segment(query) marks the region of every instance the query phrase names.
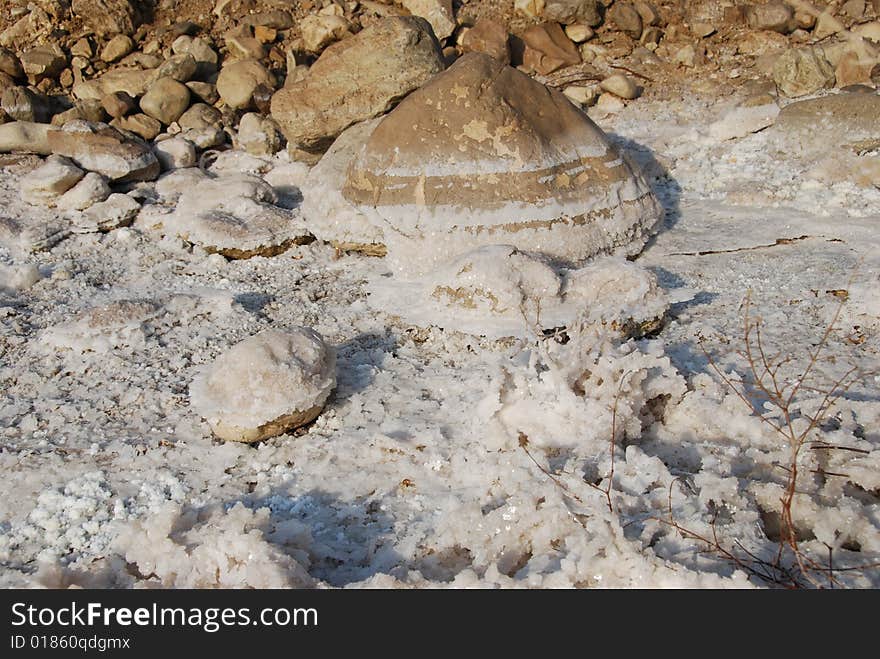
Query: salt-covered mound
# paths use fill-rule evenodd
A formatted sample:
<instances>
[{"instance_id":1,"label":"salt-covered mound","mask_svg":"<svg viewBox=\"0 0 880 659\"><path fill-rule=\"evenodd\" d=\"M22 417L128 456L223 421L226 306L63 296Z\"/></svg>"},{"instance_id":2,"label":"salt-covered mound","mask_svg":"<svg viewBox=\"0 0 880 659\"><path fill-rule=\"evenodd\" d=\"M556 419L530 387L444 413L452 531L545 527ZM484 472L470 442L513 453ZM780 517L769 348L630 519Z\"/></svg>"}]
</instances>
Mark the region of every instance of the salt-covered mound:
<instances>
[{"instance_id":1,"label":"salt-covered mound","mask_svg":"<svg viewBox=\"0 0 880 659\"><path fill-rule=\"evenodd\" d=\"M181 194L175 211L163 218L164 230L203 247L206 251L219 253L229 258L249 258L256 255L273 256L282 253L294 245L303 244L312 240L297 211L292 211L275 206L276 197L272 187L257 176L242 174L192 180L192 185Z\"/></svg>"},{"instance_id":2,"label":"salt-covered mound","mask_svg":"<svg viewBox=\"0 0 880 659\"><path fill-rule=\"evenodd\" d=\"M261 332L241 342L219 357L192 382L190 389L190 400L192 408L208 421L215 435L227 441L256 442L291 430L310 422L317 417L335 385L335 351L325 344L320 335L312 329L300 327L286 332L271 330Z\"/></svg>"},{"instance_id":3,"label":"salt-covered mound","mask_svg":"<svg viewBox=\"0 0 880 659\"><path fill-rule=\"evenodd\" d=\"M120 300L86 310L67 322L47 328L40 336L41 343L49 348L88 352L105 353L122 346L141 347L150 333L149 321L161 313L162 309L160 304L151 300Z\"/></svg>"},{"instance_id":4,"label":"salt-covered mound","mask_svg":"<svg viewBox=\"0 0 880 659\"><path fill-rule=\"evenodd\" d=\"M429 274L408 282L388 278L372 285L370 304L418 326L435 326L496 339L510 336L525 337L583 322L605 325L626 335L639 335L655 329L667 309L669 300L659 288L652 273L620 257L602 257L582 268L557 272L544 257L524 253L509 245L490 245L463 254Z\"/></svg>"},{"instance_id":5,"label":"salt-covered mound","mask_svg":"<svg viewBox=\"0 0 880 659\"><path fill-rule=\"evenodd\" d=\"M567 263L577 263L602 252L638 253L661 214L661 207L641 176L626 162L604 133L563 95L484 54L469 53L403 101L379 123L349 168L342 195L382 230L394 269L422 275L440 262L481 245L503 243L544 254Z\"/></svg>"}]
</instances>

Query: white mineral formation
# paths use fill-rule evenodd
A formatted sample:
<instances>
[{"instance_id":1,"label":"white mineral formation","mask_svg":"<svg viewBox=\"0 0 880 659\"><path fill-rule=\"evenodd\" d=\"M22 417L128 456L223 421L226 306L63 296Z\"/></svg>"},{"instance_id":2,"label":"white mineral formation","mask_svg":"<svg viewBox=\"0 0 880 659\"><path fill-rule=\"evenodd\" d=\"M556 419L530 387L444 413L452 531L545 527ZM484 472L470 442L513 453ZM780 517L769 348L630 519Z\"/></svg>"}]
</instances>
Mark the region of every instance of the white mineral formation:
<instances>
[{"instance_id":1,"label":"white mineral formation","mask_svg":"<svg viewBox=\"0 0 880 659\"><path fill-rule=\"evenodd\" d=\"M492 245L482 247L457 257L429 274L408 282L384 279L372 284L370 304L418 326L436 326L494 339L509 337L533 337L549 330L570 327L576 322L605 325L627 336L643 334L655 328L668 307L669 299L659 287L653 274L639 266L619 257L600 257L581 269L556 271L545 257L522 252L509 245Z\"/></svg>"},{"instance_id":2,"label":"white mineral formation","mask_svg":"<svg viewBox=\"0 0 880 659\"><path fill-rule=\"evenodd\" d=\"M310 328L298 327L288 331L266 330L239 343L219 357L194 380L190 388L191 407L207 420L216 436L227 441L255 442L284 433L310 422L318 416L335 385L335 351L325 344L321 336Z\"/></svg>"}]
</instances>

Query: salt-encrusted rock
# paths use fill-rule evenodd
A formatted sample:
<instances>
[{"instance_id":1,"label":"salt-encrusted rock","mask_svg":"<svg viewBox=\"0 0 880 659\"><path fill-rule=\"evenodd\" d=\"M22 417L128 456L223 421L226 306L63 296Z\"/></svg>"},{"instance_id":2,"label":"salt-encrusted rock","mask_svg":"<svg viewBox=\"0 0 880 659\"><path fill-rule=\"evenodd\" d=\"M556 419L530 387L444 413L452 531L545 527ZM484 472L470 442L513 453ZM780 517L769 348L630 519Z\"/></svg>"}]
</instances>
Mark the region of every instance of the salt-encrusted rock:
<instances>
[{"instance_id":1,"label":"salt-encrusted rock","mask_svg":"<svg viewBox=\"0 0 880 659\"><path fill-rule=\"evenodd\" d=\"M709 126L709 135L716 140L722 141L744 137L773 125L780 111L778 106L769 95L766 103L755 105L744 105L730 109L724 115Z\"/></svg>"},{"instance_id":2,"label":"salt-encrusted rock","mask_svg":"<svg viewBox=\"0 0 880 659\"><path fill-rule=\"evenodd\" d=\"M264 85L271 89L274 87L274 81L271 73L259 62L255 60L249 59L234 62L224 65L220 72L216 85L217 92L225 103L230 107L236 109L242 109L250 107L253 103L254 93L258 86Z\"/></svg>"},{"instance_id":3,"label":"salt-encrusted rock","mask_svg":"<svg viewBox=\"0 0 880 659\"><path fill-rule=\"evenodd\" d=\"M240 174L202 179L181 194L176 209L165 221L164 232L201 246L206 251L237 259L280 254L295 245L307 243L313 239L306 228L298 212L280 208L274 205L276 198L273 188L258 177Z\"/></svg>"},{"instance_id":4,"label":"salt-encrusted rock","mask_svg":"<svg viewBox=\"0 0 880 659\"><path fill-rule=\"evenodd\" d=\"M630 78L623 74L613 74L600 82L600 87L604 90L624 99L635 99L640 95L641 91L640 87Z\"/></svg>"},{"instance_id":5,"label":"salt-encrusted rock","mask_svg":"<svg viewBox=\"0 0 880 659\"><path fill-rule=\"evenodd\" d=\"M133 51L135 46L134 42L128 35L120 34L109 40L101 50L100 57L104 62L111 63L118 61Z\"/></svg>"},{"instance_id":6,"label":"salt-encrusted rock","mask_svg":"<svg viewBox=\"0 0 880 659\"><path fill-rule=\"evenodd\" d=\"M126 131L135 135L146 141L153 140L162 130L162 123L158 120L144 113L137 113L128 116L116 118L110 122L111 126L121 131Z\"/></svg>"},{"instance_id":7,"label":"salt-encrusted rock","mask_svg":"<svg viewBox=\"0 0 880 659\"><path fill-rule=\"evenodd\" d=\"M506 27L498 22L487 19L482 19L466 32L461 41L461 48L463 53L472 52L482 52L506 64L510 62L509 34Z\"/></svg>"},{"instance_id":8,"label":"salt-encrusted rock","mask_svg":"<svg viewBox=\"0 0 880 659\"><path fill-rule=\"evenodd\" d=\"M23 70L32 84L47 78L56 77L67 66L67 59L62 49L56 44L34 47L21 55L20 59Z\"/></svg>"},{"instance_id":9,"label":"salt-encrusted rock","mask_svg":"<svg viewBox=\"0 0 880 659\"><path fill-rule=\"evenodd\" d=\"M296 327L287 331L265 330L239 343L221 355L195 378L190 387L190 403L194 411L206 419L215 435L227 441L255 442L284 433L311 422L319 415L335 385L335 351L325 343L320 335L310 328Z\"/></svg>"},{"instance_id":10,"label":"salt-encrusted rock","mask_svg":"<svg viewBox=\"0 0 880 659\"><path fill-rule=\"evenodd\" d=\"M188 190L192 189L196 184L210 177L200 168L192 167L174 170L160 177L156 183L156 192L164 203L175 204L181 195Z\"/></svg>"},{"instance_id":11,"label":"salt-encrusted rock","mask_svg":"<svg viewBox=\"0 0 880 659\"><path fill-rule=\"evenodd\" d=\"M41 123L48 123L52 116L49 99L42 95L35 93L26 87L12 86L3 91L0 106L12 120Z\"/></svg>"},{"instance_id":12,"label":"salt-encrusted rock","mask_svg":"<svg viewBox=\"0 0 880 659\"><path fill-rule=\"evenodd\" d=\"M145 94L140 100L140 107L144 113L167 125L177 120L189 106L190 100L190 91L185 85L170 77L162 77L152 83Z\"/></svg>"},{"instance_id":13,"label":"salt-encrusted rock","mask_svg":"<svg viewBox=\"0 0 880 659\"><path fill-rule=\"evenodd\" d=\"M128 0L72 0L71 7L72 12L78 17L99 36L103 37L122 34L130 35L140 22L140 13L137 8L137 4Z\"/></svg>"},{"instance_id":14,"label":"salt-encrusted rock","mask_svg":"<svg viewBox=\"0 0 880 659\"><path fill-rule=\"evenodd\" d=\"M79 99L101 99L107 95L119 91L123 91L134 97L142 96L154 78L153 72L132 68L121 68L105 73L97 78L75 83L72 89L74 96Z\"/></svg>"},{"instance_id":15,"label":"salt-encrusted rock","mask_svg":"<svg viewBox=\"0 0 880 659\"><path fill-rule=\"evenodd\" d=\"M193 143L183 138L176 137L157 142L152 148L163 170L170 170L194 167L197 163L196 149Z\"/></svg>"},{"instance_id":16,"label":"salt-encrusted rock","mask_svg":"<svg viewBox=\"0 0 880 659\"><path fill-rule=\"evenodd\" d=\"M85 174L81 169L68 159L56 156L50 156L45 163L28 174L21 182L21 196L23 200L33 204L46 204L67 191L75 185Z\"/></svg>"},{"instance_id":17,"label":"salt-encrusted rock","mask_svg":"<svg viewBox=\"0 0 880 659\"><path fill-rule=\"evenodd\" d=\"M758 30L769 30L784 34L792 32L797 26L794 10L788 5L783 2L774 1L766 4L751 4L746 11L749 27Z\"/></svg>"},{"instance_id":18,"label":"salt-encrusted rock","mask_svg":"<svg viewBox=\"0 0 880 659\"><path fill-rule=\"evenodd\" d=\"M791 103L785 106L780 112L773 128L774 133L784 134L788 140L796 133L820 149L826 150L831 146L844 146L845 142L850 142L860 140L873 141L880 139L880 94L851 94L841 93Z\"/></svg>"},{"instance_id":19,"label":"salt-encrusted rock","mask_svg":"<svg viewBox=\"0 0 880 659\"><path fill-rule=\"evenodd\" d=\"M601 130L559 92L543 86L522 73L482 54L469 54L412 94L379 123L350 167L342 195L382 231L396 270L426 271L435 264L476 246L494 243L512 244L520 249L537 251L567 262L579 262L601 252L638 253L661 215L661 207L645 182L622 157Z\"/></svg>"},{"instance_id":20,"label":"salt-encrusted rock","mask_svg":"<svg viewBox=\"0 0 880 659\"><path fill-rule=\"evenodd\" d=\"M581 62L580 54L576 46L565 34L558 23L545 23L530 28L523 33L521 37L526 46L523 56L523 63L525 67L540 74L545 75L565 66L577 65Z\"/></svg>"},{"instance_id":21,"label":"salt-encrusted rock","mask_svg":"<svg viewBox=\"0 0 880 659\"><path fill-rule=\"evenodd\" d=\"M608 19L616 28L636 40L641 36L643 28L642 18L637 10L631 3L623 2L616 2L608 11Z\"/></svg>"},{"instance_id":22,"label":"salt-encrusted rock","mask_svg":"<svg viewBox=\"0 0 880 659\"><path fill-rule=\"evenodd\" d=\"M517 3L517 7L522 6L527 15L539 15L549 21L553 21L568 25L576 23L581 23L591 27L596 27L602 23L602 11L599 0L541 0L537 3L533 0L526 0L526 3ZM530 13L526 6L529 2L533 3L533 10L537 9L536 13ZM539 4L544 7L538 8Z\"/></svg>"},{"instance_id":23,"label":"salt-encrusted rock","mask_svg":"<svg viewBox=\"0 0 880 659\"><path fill-rule=\"evenodd\" d=\"M509 245L488 245L461 255L434 271L412 281L378 280L370 286L369 306L404 319L408 323L423 327L435 326L494 339L509 337L533 337L543 331L571 327L576 323L587 322L613 328L625 336L639 336L657 328L668 307L668 300L649 271L618 257L598 258L581 269L557 271L545 257L522 252Z\"/></svg>"},{"instance_id":24,"label":"salt-encrusted rock","mask_svg":"<svg viewBox=\"0 0 880 659\"><path fill-rule=\"evenodd\" d=\"M160 170L159 164L149 147L142 142L125 138L120 132L105 124L94 124L82 121L74 121L66 124L62 129L50 131L48 135L48 144L53 153L69 157L84 169L100 173L115 181L129 181L152 180L157 177Z\"/></svg>"},{"instance_id":25,"label":"salt-encrusted rock","mask_svg":"<svg viewBox=\"0 0 880 659\"><path fill-rule=\"evenodd\" d=\"M456 25L452 4L452 0L400 0L400 4L408 10L413 15L425 18L430 24L436 37L441 41L452 35Z\"/></svg>"},{"instance_id":26,"label":"salt-encrusted rock","mask_svg":"<svg viewBox=\"0 0 880 659\"><path fill-rule=\"evenodd\" d=\"M140 209L140 204L129 195L118 193L113 193L104 201L94 204L85 210L75 221L74 232L81 233L106 232L111 230L130 225L133 221Z\"/></svg>"},{"instance_id":27,"label":"salt-encrusted rock","mask_svg":"<svg viewBox=\"0 0 880 659\"><path fill-rule=\"evenodd\" d=\"M0 152L21 152L45 155L52 153L51 147L49 146L48 135L52 127L48 124L42 124L30 122L14 121L0 125Z\"/></svg>"},{"instance_id":28,"label":"salt-encrusted rock","mask_svg":"<svg viewBox=\"0 0 880 659\"><path fill-rule=\"evenodd\" d=\"M50 327L39 334L39 343L50 349L83 352L105 353L119 347L142 347L148 335L147 323L160 314L163 306L152 300L123 299L91 308L76 315L73 319Z\"/></svg>"},{"instance_id":29,"label":"salt-encrusted rock","mask_svg":"<svg viewBox=\"0 0 880 659\"><path fill-rule=\"evenodd\" d=\"M386 253L382 228L371 223L364 214L343 196L342 190L345 185L349 167L380 120L374 119L369 121L356 124L347 129L339 136L317 164L310 170L302 186L303 197L302 210L306 226L313 234L343 250L359 251L383 257Z\"/></svg>"},{"instance_id":30,"label":"salt-encrusted rock","mask_svg":"<svg viewBox=\"0 0 880 659\"><path fill-rule=\"evenodd\" d=\"M300 24L304 47L308 52L319 53L330 44L343 38L350 33L351 24L343 17L332 15L309 15L304 18Z\"/></svg>"},{"instance_id":31,"label":"salt-encrusted rock","mask_svg":"<svg viewBox=\"0 0 880 659\"><path fill-rule=\"evenodd\" d=\"M84 210L107 199L112 192L105 178L101 175L90 171L77 183L66 192L57 200L56 205L60 210Z\"/></svg>"},{"instance_id":32,"label":"salt-encrusted rock","mask_svg":"<svg viewBox=\"0 0 880 659\"><path fill-rule=\"evenodd\" d=\"M283 145L283 139L277 126L271 118L255 113L247 113L241 118L237 136L238 146L253 155L271 155L279 151Z\"/></svg>"},{"instance_id":33,"label":"salt-encrusted rock","mask_svg":"<svg viewBox=\"0 0 880 659\"><path fill-rule=\"evenodd\" d=\"M440 49L428 23L423 19L415 17L394 17L381 20L355 35L327 48L310 69L306 78L280 89L271 99L271 113L291 145L308 151L321 152L349 125L383 114L400 99L444 68Z\"/></svg>"},{"instance_id":34,"label":"salt-encrusted rock","mask_svg":"<svg viewBox=\"0 0 880 659\"><path fill-rule=\"evenodd\" d=\"M781 92L790 97L798 97L813 93L821 89L833 86L835 82L835 69L828 61L821 47L808 47L789 49L779 57L773 67L773 78Z\"/></svg>"},{"instance_id":35,"label":"salt-encrusted rock","mask_svg":"<svg viewBox=\"0 0 880 659\"><path fill-rule=\"evenodd\" d=\"M50 249L59 242L70 235L70 229L58 219L44 219L29 215L28 216L12 217L0 214L0 245L15 253L27 253Z\"/></svg>"}]
</instances>

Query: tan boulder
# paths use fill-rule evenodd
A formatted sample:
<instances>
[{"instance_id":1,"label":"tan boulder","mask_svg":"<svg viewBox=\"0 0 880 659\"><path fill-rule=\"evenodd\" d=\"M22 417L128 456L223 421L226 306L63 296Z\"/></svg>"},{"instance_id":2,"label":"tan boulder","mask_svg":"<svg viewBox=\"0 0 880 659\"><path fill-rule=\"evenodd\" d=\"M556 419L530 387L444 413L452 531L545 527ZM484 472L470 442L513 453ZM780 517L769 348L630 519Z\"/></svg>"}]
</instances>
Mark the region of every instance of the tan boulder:
<instances>
[{"instance_id":1,"label":"tan boulder","mask_svg":"<svg viewBox=\"0 0 880 659\"><path fill-rule=\"evenodd\" d=\"M491 56L504 63L510 63L509 35L506 27L498 22L487 19L482 19L466 32L461 41L461 52L481 52Z\"/></svg>"},{"instance_id":2,"label":"tan boulder","mask_svg":"<svg viewBox=\"0 0 880 659\"><path fill-rule=\"evenodd\" d=\"M456 25L452 4L452 0L399 0L400 4L408 10L413 15L425 18L430 24L437 39L442 41L452 35Z\"/></svg>"},{"instance_id":3,"label":"tan boulder","mask_svg":"<svg viewBox=\"0 0 880 659\"><path fill-rule=\"evenodd\" d=\"M48 145L53 153L70 158L85 170L97 172L115 181L129 181L152 180L158 176L160 169L157 159L147 145L140 141L129 139L113 128L104 124L94 124L83 121L70 121L61 129L52 130L48 134Z\"/></svg>"},{"instance_id":4,"label":"tan boulder","mask_svg":"<svg viewBox=\"0 0 880 659\"><path fill-rule=\"evenodd\" d=\"M523 33L521 37L526 46L523 56L523 63L525 67L545 76L562 67L575 65L581 63L581 56L575 44L566 35L558 23L545 23L530 28Z\"/></svg>"},{"instance_id":5,"label":"tan boulder","mask_svg":"<svg viewBox=\"0 0 880 659\"><path fill-rule=\"evenodd\" d=\"M72 13L82 19L84 23L99 36L104 37L119 34L130 35L138 25L141 19L138 4L129 0L72 0L71 7Z\"/></svg>"},{"instance_id":6,"label":"tan boulder","mask_svg":"<svg viewBox=\"0 0 880 659\"><path fill-rule=\"evenodd\" d=\"M577 263L602 252L638 253L663 211L646 183L593 122L560 93L487 56L473 53L466 56L407 98L377 126L350 166L342 195L376 227L381 227L394 270L419 274L457 254L485 244L508 244L568 263Z\"/></svg>"},{"instance_id":7,"label":"tan boulder","mask_svg":"<svg viewBox=\"0 0 880 659\"><path fill-rule=\"evenodd\" d=\"M308 75L276 92L271 101L271 113L291 145L307 151L323 152L336 136L350 125L382 114L407 94L424 83L444 67L439 47L429 25L424 19L415 17L390 17L379 21L357 34L327 48L310 69Z\"/></svg>"}]
</instances>

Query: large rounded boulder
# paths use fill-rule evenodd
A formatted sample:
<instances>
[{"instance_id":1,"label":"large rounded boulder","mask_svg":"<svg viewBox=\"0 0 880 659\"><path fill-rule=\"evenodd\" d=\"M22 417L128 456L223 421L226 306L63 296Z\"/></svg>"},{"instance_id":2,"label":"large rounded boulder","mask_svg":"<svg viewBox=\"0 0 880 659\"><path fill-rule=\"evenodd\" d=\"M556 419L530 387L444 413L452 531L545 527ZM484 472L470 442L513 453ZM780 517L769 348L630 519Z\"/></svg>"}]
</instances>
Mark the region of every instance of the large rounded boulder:
<instances>
[{"instance_id":1,"label":"large rounded boulder","mask_svg":"<svg viewBox=\"0 0 880 659\"><path fill-rule=\"evenodd\" d=\"M340 203L362 215L367 225L379 229L393 269L405 275L420 275L457 255L483 245L504 244L545 255L562 264L577 264L599 253L635 254L641 249L663 212L645 180L621 155L606 135L562 94L484 54L468 54L404 100L371 131L360 148L353 151L338 197ZM319 238L357 243L357 235L339 236L333 218L309 213L309 227ZM304 194L333 196L334 192L313 181ZM360 242L375 244L378 240L374 230Z\"/></svg>"}]
</instances>

